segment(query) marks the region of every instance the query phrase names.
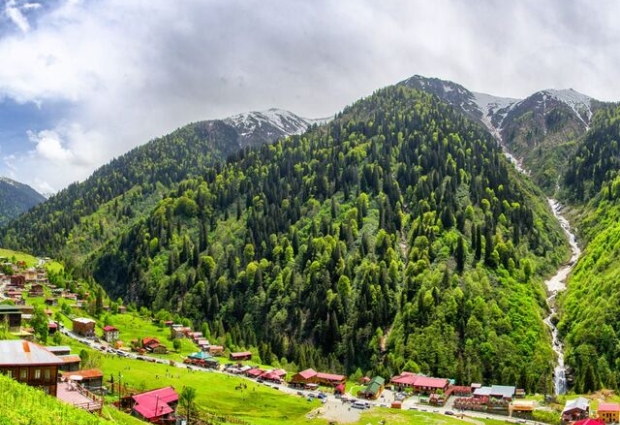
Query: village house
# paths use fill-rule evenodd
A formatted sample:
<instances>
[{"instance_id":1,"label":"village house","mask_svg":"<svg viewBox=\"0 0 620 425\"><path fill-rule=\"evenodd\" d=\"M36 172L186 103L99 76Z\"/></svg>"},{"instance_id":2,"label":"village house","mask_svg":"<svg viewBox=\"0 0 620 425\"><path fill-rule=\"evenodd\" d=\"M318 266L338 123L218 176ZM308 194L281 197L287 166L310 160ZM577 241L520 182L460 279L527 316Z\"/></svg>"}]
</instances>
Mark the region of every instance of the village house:
<instances>
[{"instance_id":1,"label":"village house","mask_svg":"<svg viewBox=\"0 0 620 425\"><path fill-rule=\"evenodd\" d=\"M152 353L157 354L166 354L168 351L167 347L159 342L160 341L156 338L147 337L142 339L142 348Z\"/></svg>"},{"instance_id":2,"label":"village house","mask_svg":"<svg viewBox=\"0 0 620 425\"><path fill-rule=\"evenodd\" d=\"M291 384L294 386L306 386L310 384L329 386L335 387L346 382L346 377L342 375L332 374L320 372L317 372L310 368L293 375L291 379Z\"/></svg>"},{"instance_id":3,"label":"village house","mask_svg":"<svg viewBox=\"0 0 620 425\"><path fill-rule=\"evenodd\" d=\"M11 305L0 305L0 322L7 323L9 332L19 332L21 327L22 313L21 309L19 307Z\"/></svg>"},{"instance_id":4,"label":"village house","mask_svg":"<svg viewBox=\"0 0 620 425\"><path fill-rule=\"evenodd\" d=\"M25 278L24 276L20 274L21 275L14 275L10 277L10 285L14 287L23 289L25 286Z\"/></svg>"},{"instance_id":5,"label":"village house","mask_svg":"<svg viewBox=\"0 0 620 425\"><path fill-rule=\"evenodd\" d=\"M215 345L208 345L205 350L204 346L202 348L211 355L214 356L222 356L224 353L224 348L223 346Z\"/></svg>"},{"instance_id":6,"label":"village house","mask_svg":"<svg viewBox=\"0 0 620 425\"><path fill-rule=\"evenodd\" d=\"M29 297L42 297L44 296L44 292L43 285L35 283L30 286L30 288L28 292Z\"/></svg>"},{"instance_id":7,"label":"village house","mask_svg":"<svg viewBox=\"0 0 620 425\"><path fill-rule=\"evenodd\" d=\"M620 404L616 403L600 403L598 407L597 413L599 418L603 420L607 424L612 423L616 423L620 422Z\"/></svg>"},{"instance_id":8,"label":"village house","mask_svg":"<svg viewBox=\"0 0 620 425\"><path fill-rule=\"evenodd\" d=\"M375 376L367 385L365 389L360 392L362 397L369 399L377 399L381 393L384 389L385 380L380 376Z\"/></svg>"},{"instance_id":9,"label":"village house","mask_svg":"<svg viewBox=\"0 0 620 425\"><path fill-rule=\"evenodd\" d=\"M248 351L244 351L246 352L240 352L230 353L229 358L230 360L235 361L251 360L252 356L252 353Z\"/></svg>"},{"instance_id":10,"label":"village house","mask_svg":"<svg viewBox=\"0 0 620 425\"><path fill-rule=\"evenodd\" d=\"M49 306L57 306L58 304L58 299L56 298L46 298L45 300L45 304Z\"/></svg>"},{"instance_id":11,"label":"village house","mask_svg":"<svg viewBox=\"0 0 620 425\"><path fill-rule=\"evenodd\" d=\"M41 389L46 393L55 397L57 393L57 381L58 369L64 362L42 346L31 342L19 340L2 340L0 343L0 373L14 379L19 382Z\"/></svg>"},{"instance_id":12,"label":"village house","mask_svg":"<svg viewBox=\"0 0 620 425\"><path fill-rule=\"evenodd\" d=\"M173 387L165 387L132 396L132 415L149 422L166 423L173 420L176 407L178 403L179 397Z\"/></svg>"},{"instance_id":13,"label":"village house","mask_svg":"<svg viewBox=\"0 0 620 425\"><path fill-rule=\"evenodd\" d=\"M561 414L561 420L564 422L571 422L579 420L589 418L589 400L583 397L579 397L572 400L567 401L563 410Z\"/></svg>"},{"instance_id":14,"label":"village house","mask_svg":"<svg viewBox=\"0 0 620 425\"><path fill-rule=\"evenodd\" d=\"M103 372L98 369L88 369L84 370L81 370L62 372L62 377L66 380L74 380L78 381L81 386L90 391L95 392L101 391L103 387Z\"/></svg>"},{"instance_id":15,"label":"village house","mask_svg":"<svg viewBox=\"0 0 620 425\"><path fill-rule=\"evenodd\" d=\"M108 325L103 327L103 339L108 342L111 343L119 339L119 331L116 327Z\"/></svg>"},{"instance_id":16,"label":"village house","mask_svg":"<svg viewBox=\"0 0 620 425\"><path fill-rule=\"evenodd\" d=\"M173 324L170 329L171 329L171 339L184 338L185 336L185 327L184 327L180 325Z\"/></svg>"},{"instance_id":17,"label":"village house","mask_svg":"<svg viewBox=\"0 0 620 425\"><path fill-rule=\"evenodd\" d=\"M37 273L36 269L32 268L29 268L23 272L26 282L33 282L37 281Z\"/></svg>"},{"instance_id":18,"label":"village house","mask_svg":"<svg viewBox=\"0 0 620 425\"><path fill-rule=\"evenodd\" d=\"M96 323L93 319L85 318L75 318L72 322L73 328L73 332L79 335L87 337L91 337L95 335L95 323Z\"/></svg>"}]
</instances>

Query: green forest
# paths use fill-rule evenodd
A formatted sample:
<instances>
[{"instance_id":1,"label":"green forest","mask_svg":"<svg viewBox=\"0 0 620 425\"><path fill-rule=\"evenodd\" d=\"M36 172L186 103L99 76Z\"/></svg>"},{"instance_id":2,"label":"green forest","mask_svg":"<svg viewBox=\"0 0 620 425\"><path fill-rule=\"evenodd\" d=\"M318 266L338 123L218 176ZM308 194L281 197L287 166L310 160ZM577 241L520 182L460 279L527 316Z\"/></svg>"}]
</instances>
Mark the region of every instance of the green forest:
<instances>
[{"instance_id":1,"label":"green forest","mask_svg":"<svg viewBox=\"0 0 620 425\"><path fill-rule=\"evenodd\" d=\"M586 247L569 280L568 290L561 299L561 313L558 327L566 344L567 363L573 370L575 392L587 392L604 387L616 389L620 380L619 342L620 328L619 324L620 264L620 183L619 170L620 107L608 107L595 115L592 126L568 166L564 181L565 197L573 202L576 222L582 242Z\"/></svg>"},{"instance_id":2,"label":"green forest","mask_svg":"<svg viewBox=\"0 0 620 425\"><path fill-rule=\"evenodd\" d=\"M91 276L115 299L119 296L155 311L163 309L188 317L231 347L256 348L265 363L284 359L301 369L308 367L351 373L358 369L387 375L406 370L457 379L457 383L496 382L517 385L531 391L549 391L554 357L543 318L547 313L542 277L551 273L567 254L566 243L540 192L509 165L493 138L482 128L431 95L403 87L387 87L345 109L332 123L260 148L242 150L211 166L180 166L199 140L183 141L184 129L166 137L185 154L178 158L158 158L174 170L193 170L194 176L173 185L174 176L160 170L151 176L147 171L155 162L143 147L106 167L105 176L114 176L110 183L96 179L70 187L55 202L73 202L78 208L52 214L53 206L44 206L5 230L4 241L10 246L20 246L29 234L34 252L61 250L64 242L85 248L74 257L67 258L84 277ZM149 204L144 203L144 194L169 186L174 186ZM144 214L128 214L132 202L141 203ZM124 225L110 233L110 224L124 220ZM120 173L129 162L130 176ZM83 220L81 211L94 213ZM75 193L90 194L76 199ZM160 148L158 155L172 150Z\"/></svg>"}]
</instances>

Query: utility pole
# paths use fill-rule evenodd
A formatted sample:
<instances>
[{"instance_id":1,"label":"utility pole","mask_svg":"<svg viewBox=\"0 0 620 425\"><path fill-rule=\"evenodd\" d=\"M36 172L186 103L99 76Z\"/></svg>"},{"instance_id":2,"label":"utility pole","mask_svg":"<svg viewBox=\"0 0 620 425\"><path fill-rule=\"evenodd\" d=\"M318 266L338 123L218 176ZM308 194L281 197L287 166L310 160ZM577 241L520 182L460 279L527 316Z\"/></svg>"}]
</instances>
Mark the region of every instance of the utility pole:
<instances>
[{"instance_id":1,"label":"utility pole","mask_svg":"<svg viewBox=\"0 0 620 425\"><path fill-rule=\"evenodd\" d=\"M122 376L120 372L118 374L119 377L118 382L118 388L119 406L119 410L121 407L121 396L122 388L121 384Z\"/></svg>"}]
</instances>

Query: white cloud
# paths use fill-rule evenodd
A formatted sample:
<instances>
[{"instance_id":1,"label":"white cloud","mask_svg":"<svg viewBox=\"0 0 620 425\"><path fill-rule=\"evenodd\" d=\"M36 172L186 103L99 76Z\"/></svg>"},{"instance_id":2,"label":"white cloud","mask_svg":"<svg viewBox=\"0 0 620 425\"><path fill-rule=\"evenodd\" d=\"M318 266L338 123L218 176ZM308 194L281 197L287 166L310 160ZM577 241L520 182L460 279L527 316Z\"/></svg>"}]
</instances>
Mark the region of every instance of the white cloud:
<instances>
[{"instance_id":1,"label":"white cloud","mask_svg":"<svg viewBox=\"0 0 620 425\"><path fill-rule=\"evenodd\" d=\"M64 148L62 142L58 133L50 130L45 130L36 134L32 132L28 133L30 140L36 144L36 148L32 152L40 158L44 160L57 161L65 163L69 163L73 161L75 157L71 150Z\"/></svg>"},{"instance_id":2,"label":"white cloud","mask_svg":"<svg viewBox=\"0 0 620 425\"><path fill-rule=\"evenodd\" d=\"M23 152L10 162L18 165L15 178L33 184L36 179L58 189L86 177L98 166L148 140L192 121L228 116L242 111L281 107L309 117L330 116L346 105L378 88L417 74L451 79L471 89L520 98L540 89L571 87L603 100L620 99L616 70L620 67L620 37L614 18L620 13L620 3L609 0L593 3L570 0L503 2L465 2L461 0L362 1L226 0L172 2L167 0L62 0L41 8L10 0L5 5L5 15L18 25L7 9L15 9L31 30L0 37L0 99L7 96L19 102L71 104L58 124L47 130L56 134L33 149L25 134ZM32 129L40 140L41 129Z\"/></svg>"},{"instance_id":3,"label":"white cloud","mask_svg":"<svg viewBox=\"0 0 620 425\"><path fill-rule=\"evenodd\" d=\"M19 6L15 0L8 0L5 5L5 14L21 31L25 33L30 30L30 26L28 21L21 11ZM32 6L26 4L27 8L32 8Z\"/></svg>"}]
</instances>

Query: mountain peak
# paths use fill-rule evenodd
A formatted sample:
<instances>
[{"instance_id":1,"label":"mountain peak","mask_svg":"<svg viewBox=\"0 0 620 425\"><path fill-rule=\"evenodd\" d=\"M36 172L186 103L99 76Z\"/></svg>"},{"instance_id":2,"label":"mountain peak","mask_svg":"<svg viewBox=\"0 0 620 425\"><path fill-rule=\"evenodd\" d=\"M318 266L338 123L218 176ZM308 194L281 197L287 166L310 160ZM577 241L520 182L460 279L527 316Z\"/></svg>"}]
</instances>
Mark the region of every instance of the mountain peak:
<instances>
[{"instance_id":1,"label":"mountain peak","mask_svg":"<svg viewBox=\"0 0 620 425\"><path fill-rule=\"evenodd\" d=\"M232 116L223 120L226 123L236 128L242 138L246 138L250 137L257 131L264 130L269 136L279 132L284 136L296 134L300 134L306 130L310 124L310 120L301 117L289 111L276 108L272 108L262 111L253 111Z\"/></svg>"}]
</instances>

